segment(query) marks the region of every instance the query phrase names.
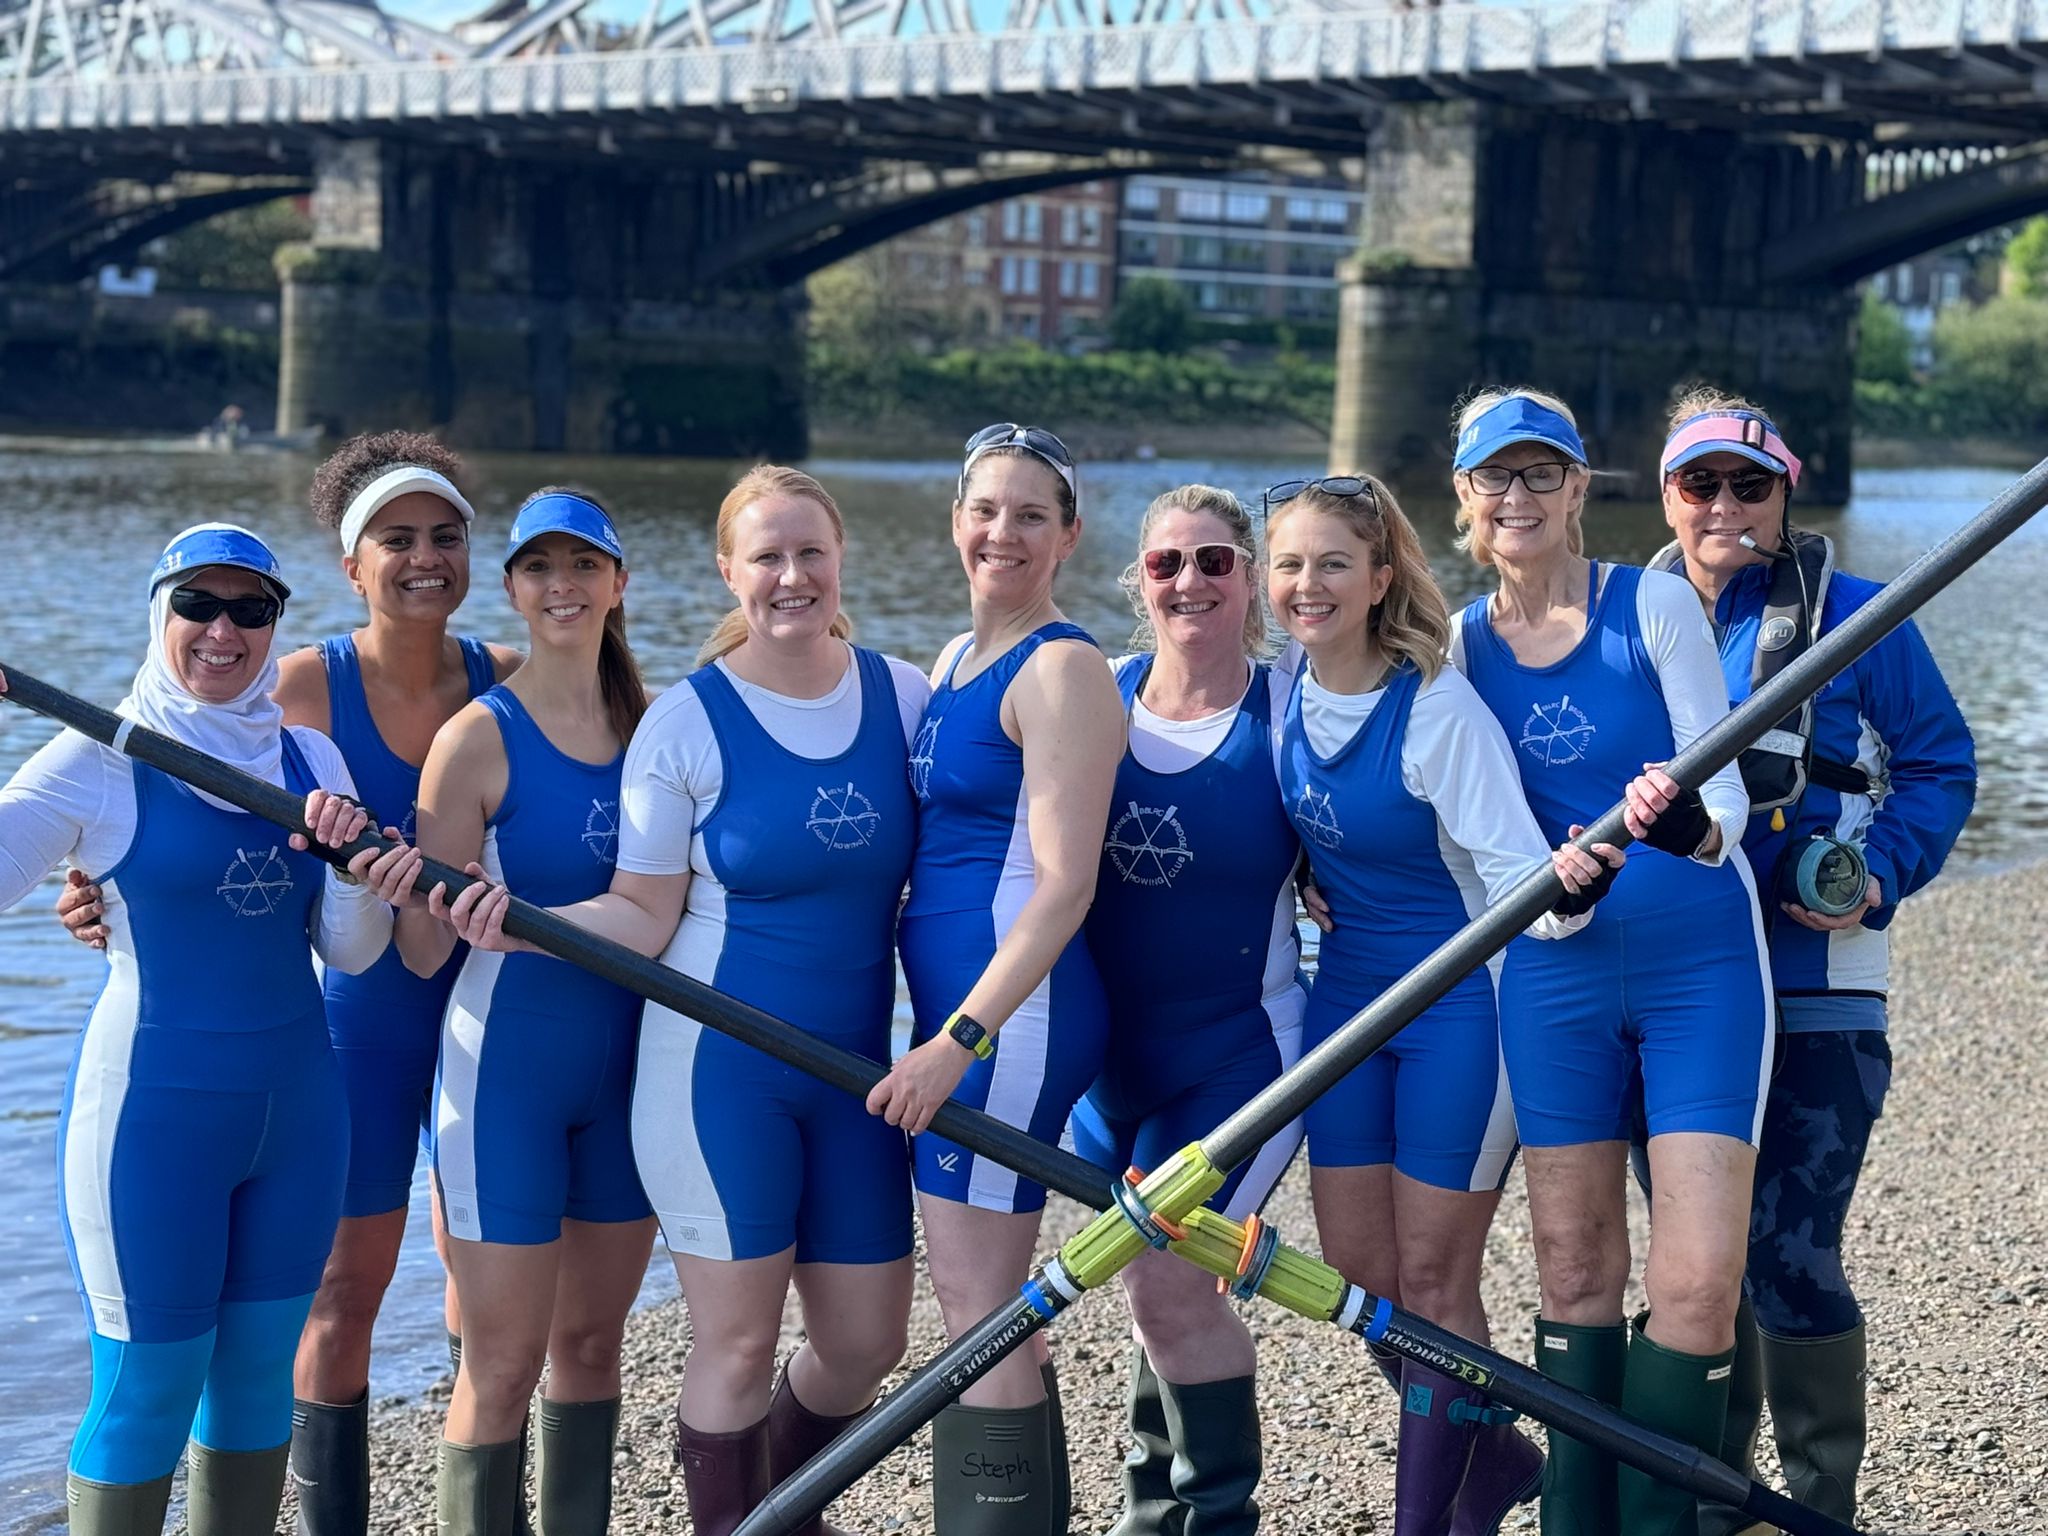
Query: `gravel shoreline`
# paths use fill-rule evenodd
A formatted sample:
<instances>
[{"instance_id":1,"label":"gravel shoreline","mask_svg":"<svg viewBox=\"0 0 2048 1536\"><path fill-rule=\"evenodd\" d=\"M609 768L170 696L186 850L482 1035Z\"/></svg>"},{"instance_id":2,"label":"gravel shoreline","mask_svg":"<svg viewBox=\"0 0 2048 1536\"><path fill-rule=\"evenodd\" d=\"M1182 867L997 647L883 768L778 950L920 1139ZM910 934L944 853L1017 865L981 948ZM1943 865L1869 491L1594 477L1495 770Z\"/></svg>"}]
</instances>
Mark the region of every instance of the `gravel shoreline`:
<instances>
[{"instance_id":1,"label":"gravel shoreline","mask_svg":"<svg viewBox=\"0 0 2048 1536\"><path fill-rule=\"evenodd\" d=\"M1896 925L1892 1036L1898 1069L1852 1218L1851 1265L1870 1319L1872 1406L1863 1518L1883 1533L2010 1533L2041 1528L2048 1487L2048 1200L2036 1170L2048 1164L2048 981L2037 955L2048 926L2048 862L1997 875L1949 882L1911 903ZM1256 1302L1245 1313L1259 1342L1267 1467L1260 1493L1268 1530L1317 1536L1390 1530L1395 1402L1354 1339ZM1075 1533L1107 1531L1117 1519L1128 1317L1118 1295L1098 1295L1077 1306L1053 1330L1074 1460ZM690 1337L686 1310L677 1301L635 1315L627 1334L627 1397L616 1464L615 1532L686 1531L682 1485L669 1460L671 1402ZM432 1533L432 1470L441 1406L432 1400L385 1411L376 1428L374 1532ZM1485 1292L1501 1349L1527 1360L1537 1295L1520 1174L1514 1176L1491 1237ZM927 1437L889 1459L835 1506L835 1521L855 1532L930 1533ZM1266 1213L1290 1241L1313 1247L1304 1162L1298 1160ZM930 1291L921 1289L911 1326L911 1363L926 1360L943 1341ZM1056 1196L1046 1224L1047 1249L1073 1231L1088 1213ZM784 1351L797 1341L793 1306L784 1323ZM1507 1529L1536 1528L1528 1508Z\"/></svg>"}]
</instances>

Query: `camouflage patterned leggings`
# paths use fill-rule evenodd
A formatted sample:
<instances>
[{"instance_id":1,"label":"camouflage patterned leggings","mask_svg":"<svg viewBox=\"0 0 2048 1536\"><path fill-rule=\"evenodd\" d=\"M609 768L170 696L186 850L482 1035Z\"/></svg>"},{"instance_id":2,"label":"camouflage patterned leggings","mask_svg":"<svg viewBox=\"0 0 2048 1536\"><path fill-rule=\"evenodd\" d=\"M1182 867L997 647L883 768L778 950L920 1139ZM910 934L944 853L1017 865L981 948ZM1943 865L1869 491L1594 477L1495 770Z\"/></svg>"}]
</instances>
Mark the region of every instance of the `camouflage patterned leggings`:
<instances>
[{"instance_id":1,"label":"camouflage patterned leggings","mask_svg":"<svg viewBox=\"0 0 2048 1536\"><path fill-rule=\"evenodd\" d=\"M1824 1338L1846 1332L1863 1320L1842 1264L1842 1233L1876 1118L1881 1114L1892 1074L1888 1038L1881 1030L1828 1031L1782 1033L1762 1130L1752 1213L1747 1280L1759 1326L1768 1334L1791 1338Z\"/></svg>"}]
</instances>

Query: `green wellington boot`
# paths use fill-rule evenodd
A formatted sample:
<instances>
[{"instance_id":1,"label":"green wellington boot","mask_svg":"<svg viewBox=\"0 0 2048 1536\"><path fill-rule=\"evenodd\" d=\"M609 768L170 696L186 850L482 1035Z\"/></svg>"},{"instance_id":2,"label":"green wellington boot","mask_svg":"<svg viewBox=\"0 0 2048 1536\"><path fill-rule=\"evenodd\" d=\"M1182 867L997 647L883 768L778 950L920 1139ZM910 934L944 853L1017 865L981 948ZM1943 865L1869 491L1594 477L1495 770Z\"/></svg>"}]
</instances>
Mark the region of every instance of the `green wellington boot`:
<instances>
[{"instance_id":1,"label":"green wellington boot","mask_svg":"<svg viewBox=\"0 0 2048 1536\"><path fill-rule=\"evenodd\" d=\"M1550 1431L1540 1506L1541 1536L1612 1536L1618 1530L1616 1468L1612 1460L1560 1431ZM1621 1402L1628 1335L1623 1325L1576 1325L1553 1322L1540 1316L1536 1317L1536 1362L1542 1374L1610 1405Z\"/></svg>"},{"instance_id":2,"label":"green wellington boot","mask_svg":"<svg viewBox=\"0 0 2048 1536\"><path fill-rule=\"evenodd\" d=\"M1133 1444L1122 1463L1123 1515L1109 1536L1181 1536L1185 1512L1172 1492L1173 1449L1161 1400L1159 1382L1144 1348L1134 1346L1132 1375L1128 1399L1128 1422Z\"/></svg>"},{"instance_id":3,"label":"green wellington boot","mask_svg":"<svg viewBox=\"0 0 2048 1536\"><path fill-rule=\"evenodd\" d=\"M194 1441L187 1446L187 1522L190 1536L243 1536L274 1531L289 1457L289 1443L259 1451L235 1452L211 1449Z\"/></svg>"},{"instance_id":4,"label":"green wellington boot","mask_svg":"<svg viewBox=\"0 0 2048 1536\"><path fill-rule=\"evenodd\" d=\"M1246 1376L1187 1386L1159 1380L1160 1399L1173 1448L1172 1493L1185 1513L1180 1528L1186 1536L1252 1536L1259 1528L1259 1507L1253 1496L1262 1472L1262 1443L1253 1377Z\"/></svg>"},{"instance_id":5,"label":"green wellington boot","mask_svg":"<svg viewBox=\"0 0 2048 1536\"><path fill-rule=\"evenodd\" d=\"M542 1399L539 1409L539 1433L537 1438L535 1507L539 1536L606 1536L612 1505L612 1461L620 1408L620 1398L580 1403L560 1403Z\"/></svg>"},{"instance_id":6,"label":"green wellington boot","mask_svg":"<svg viewBox=\"0 0 2048 1536\"><path fill-rule=\"evenodd\" d=\"M1775 1425L1775 1435L1790 1494L1798 1503L1853 1524L1857 1480L1866 1442L1866 1337L1863 1325L1840 1334L1811 1340L1762 1335L1763 1368Z\"/></svg>"},{"instance_id":7,"label":"green wellington boot","mask_svg":"<svg viewBox=\"0 0 2048 1536\"><path fill-rule=\"evenodd\" d=\"M440 1446L436 1485L437 1529L449 1536L515 1536L522 1469L520 1441L475 1446L443 1441Z\"/></svg>"},{"instance_id":8,"label":"green wellington boot","mask_svg":"<svg viewBox=\"0 0 2048 1536\"><path fill-rule=\"evenodd\" d=\"M170 1474L142 1484L104 1484L72 1475L67 1476L66 1501L70 1536L162 1536L172 1481Z\"/></svg>"},{"instance_id":9,"label":"green wellington boot","mask_svg":"<svg viewBox=\"0 0 2048 1536\"><path fill-rule=\"evenodd\" d=\"M1750 1299L1743 1297L1735 1321L1735 1354L1729 1382L1729 1396L1718 1459L1732 1468L1753 1476L1764 1394L1763 1354ZM1700 1536L1767 1536L1768 1528L1733 1506L1704 1502L1699 1505Z\"/></svg>"},{"instance_id":10,"label":"green wellington boot","mask_svg":"<svg viewBox=\"0 0 2048 1536\"><path fill-rule=\"evenodd\" d=\"M1675 1351L1648 1339L1644 1329L1649 1314L1643 1312L1632 1322L1621 1407L1629 1417L1711 1454L1719 1447L1726 1415L1734 1349L1703 1356ZM1698 1504L1694 1495L1624 1466L1617 1473L1621 1536L1698 1536Z\"/></svg>"},{"instance_id":11,"label":"green wellington boot","mask_svg":"<svg viewBox=\"0 0 2048 1536\"><path fill-rule=\"evenodd\" d=\"M1072 1514L1071 1471L1063 1411L1056 1370L1048 1359L1040 1368L1047 1401L1054 1486L1052 1496L1052 1529L1056 1536L1068 1536Z\"/></svg>"},{"instance_id":12,"label":"green wellington boot","mask_svg":"<svg viewBox=\"0 0 2048 1536\"><path fill-rule=\"evenodd\" d=\"M1059 1536L1056 1532L1049 1403L1044 1402L1022 1409L983 1409L955 1403L945 1408L933 1421L933 1493L936 1536Z\"/></svg>"}]
</instances>

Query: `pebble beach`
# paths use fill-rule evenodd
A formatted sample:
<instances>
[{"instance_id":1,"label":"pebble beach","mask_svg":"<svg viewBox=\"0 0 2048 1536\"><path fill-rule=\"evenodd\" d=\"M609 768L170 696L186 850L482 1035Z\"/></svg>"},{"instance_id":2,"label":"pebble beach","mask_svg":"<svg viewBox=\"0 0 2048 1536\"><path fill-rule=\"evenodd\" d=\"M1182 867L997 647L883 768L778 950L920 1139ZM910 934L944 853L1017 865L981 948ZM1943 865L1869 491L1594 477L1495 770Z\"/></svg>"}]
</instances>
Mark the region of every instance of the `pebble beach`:
<instances>
[{"instance_id":1,"label":"pebble beach","mask_svg":"<svg viewBox=\"0 0 2048 1536\"><path fill-rule=\"evenodd\" d=\"M1871 1420L1862 1523L1885 1536L2040 1531L2048 1501L2048 1193L2037 1171L2048 1165L2048 862L2000 874L1951 881L1910 902L1896 921L1892 1037L1897 1071L1852 1217L1851 1264L1871 1324ZM1266 1465L1260 1496L1268 1531L1305 1536L1390 1530L1396 1403L1355 1338L1255 1301L1244 1312L1259 1342ZM1076 1533L1105 1533L1116 1521L1129 1345L1127 1312L1113 1290L1085 1299L1053 1330L1072 1450ZM686 1532L685 1500L669 1451L673 1396L691 1336L687 1310L678 1301L637 1313L627 1330L627 1397L616 1459L614 1532ZM432 1479L445 1383L424 1401L378 1403L372 1531L406 1536L434 1531ZM1520 1177L1513 1177L1492 1235L1485 1288L1499 1349L1527 1360L1538 1296ZM834 1522L857 1533L931 1533L927 1436L885 1461L834 1507ZM1266 1212L1291 1242L1313 1249L1305 1162L1298 1160ZM910 1364L926 1360L943 1343L936 1305L923 1288L912 1320ZM1046 1225L1047 1252L1088 1214L1055 1196ZM1506 1530L1536 1529L1533 1505L1511 1516ZM785 1350L799 1340L793 1302L784 1324ZM1638 1273L1644 1231L1637 1210Z\"/></svg>"}]
</instances>

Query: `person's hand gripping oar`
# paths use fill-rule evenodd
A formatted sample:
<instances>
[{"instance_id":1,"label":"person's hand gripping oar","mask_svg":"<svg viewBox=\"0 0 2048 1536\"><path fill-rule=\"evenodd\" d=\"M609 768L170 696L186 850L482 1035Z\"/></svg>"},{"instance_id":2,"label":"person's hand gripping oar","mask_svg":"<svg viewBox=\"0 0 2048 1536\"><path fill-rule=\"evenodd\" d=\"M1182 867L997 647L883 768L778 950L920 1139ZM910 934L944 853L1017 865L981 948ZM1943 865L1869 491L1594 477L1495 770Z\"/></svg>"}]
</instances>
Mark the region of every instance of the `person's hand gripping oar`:
<instances>
[{"instance_id":1,"label":"person's hand gripping oar","mask_svg":"<svg viewBox=\"0 0 2048 1536\"><path fill-rule=\"evenodd\" d=\"M1017 1298L969 1329L770 1496L738 1529L737 1536L782 1536L822 1509L994 1365L1087 1291L1103 1284L1147 1246L1181 1248L1211 1223L1200 1208L1232 1168L1552 905L1563 885L1553 871L1533 873L1217 1129L1136 1183L1116 1186L1117 1207L1085 1227L1027 1280ZM1395 1352L1486 1389L1508 1405L1564 1430L1617 1459L1706 1499L1733 1505L1799 1536L1850 1536L1852 1527L1808 1509L1591 1399L1543 1380L1532 1372L1348 1286L1332 1298L1311 1276L1286 1304L1352 1329L1368 1309L1373 1319L1362 1331ZM1699 738L1662 770L1670 786L1667 805L1697 794L1700 785L2048 503L2048 459L2015 482L1979 515L1921 557L1882 592ZM1581 849L1633 841L1627 822L1643 810L1624 799L1575 839ZM1252 1290L1273 1295L1270 1265Z\"/></svg>"}]
</instances>

